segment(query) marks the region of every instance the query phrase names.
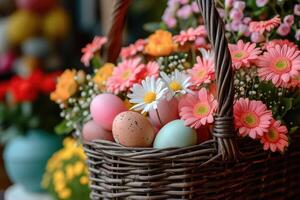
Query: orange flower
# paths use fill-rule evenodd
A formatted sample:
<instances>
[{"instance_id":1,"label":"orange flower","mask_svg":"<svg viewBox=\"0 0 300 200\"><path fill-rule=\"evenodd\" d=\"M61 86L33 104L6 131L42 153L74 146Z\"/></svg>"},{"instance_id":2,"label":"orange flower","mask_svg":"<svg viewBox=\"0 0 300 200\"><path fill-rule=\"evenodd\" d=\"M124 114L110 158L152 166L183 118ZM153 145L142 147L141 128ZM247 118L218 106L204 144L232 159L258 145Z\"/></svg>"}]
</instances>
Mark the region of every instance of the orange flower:
<instances>
[{"instance_id":1,"label":"orange flower","mask_svg":"<svg viewBox=\"0 0 300 200\"><path fill-rule=\"evenodd\" d=\"M73 70L72 71L68 69L63 72L63 73L58 79L56 86L56 88L54 92L52 92L50 96L51 100L58 102L64 102L70 97L77 91L77 83L75 80L76 72L77 71Z\"/></svg>"},{"instance_id":2,"label":"orange flower","mask_svg":"<svg viewBox=\"0 0 300 200\"><path fill-rule=\"evenodd\" d=\"M150 35L148 39L148 43L145 47L145 53L150 55L158 57L159 56L164 56L168 55L174 51L175 50L175 46L173 42L172 35L170 32L162 30L157 30L154 34Z\"/></svg>"},{"instance_id":3,"label":"orange flower","mask_svg":"<svg viewBox=\"0 0 300 200\"><path fill-rule=\"evenodd\" d=\"M105 63L96 73L93 79L94 83L97 84L98 88L102 91L106 89L106 82L108 78L112 75L114 67L115 67L114 64L110 63Z\"/></svg>"}]
</instances>

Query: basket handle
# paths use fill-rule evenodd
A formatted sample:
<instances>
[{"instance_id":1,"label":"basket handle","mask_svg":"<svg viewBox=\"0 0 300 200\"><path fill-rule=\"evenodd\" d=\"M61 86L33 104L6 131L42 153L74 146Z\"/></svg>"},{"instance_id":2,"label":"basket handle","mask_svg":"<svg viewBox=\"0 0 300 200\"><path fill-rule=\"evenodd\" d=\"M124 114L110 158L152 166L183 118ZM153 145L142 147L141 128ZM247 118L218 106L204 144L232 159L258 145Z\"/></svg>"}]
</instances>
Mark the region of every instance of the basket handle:
<instances>
[{"instance_id":1,"label":"basket handle","mask_svg":"<svg viewBox=\"0 0 300 200\"><path fill-rule=\"evenodd\" d=\"M235 139L236 135L234 130L233 119L233 76L231 58L226 37L225 36L225 31L223 22L218 13L213 0L197 0L198 5L204 19L209 39L214 50L215 54L215 68L217 88L217 93L218 107L214 125L213 134L214 137L217 141L218 146L217 147L218 151L222 156L223 160L235 161L238 157L238 148ZM122 30L124 26L126 14L131 0L118 0L115 8L114 19L109 36L108 61L111 62L115 62L119 54L121 47Z\"/></svg>"}]
</instances>

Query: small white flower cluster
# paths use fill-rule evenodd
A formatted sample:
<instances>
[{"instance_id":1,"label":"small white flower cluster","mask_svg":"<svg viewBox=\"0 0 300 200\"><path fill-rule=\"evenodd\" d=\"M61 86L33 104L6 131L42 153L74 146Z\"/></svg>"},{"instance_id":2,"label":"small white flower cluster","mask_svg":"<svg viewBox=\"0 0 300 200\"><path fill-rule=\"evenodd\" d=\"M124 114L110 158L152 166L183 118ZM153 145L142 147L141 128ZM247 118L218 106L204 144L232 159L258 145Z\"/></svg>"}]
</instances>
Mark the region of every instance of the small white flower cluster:
<instances>
[{"instance_id":1,"label":"small white flower cluster","mask_svg":"<svg viewBox=\"0 0 300 200\"><path fill-rule=\"evenodd\" d=\"M67 127L77 129L78 125L78 122L88 120L90 117L89 107L92 100L99 92L98 86L92 81L92 79L91 75L86 75L85 80L88 84L81 84L78 89L79 90L78 95L79 98L75 97L72 97L68 99L68 101L67 105L63 104L59 105L62 109L62 111L59 116L63 117L66 121L66 125Z\"/></svg>"},{"instance_id":2,"label":"small white flower cluster","mask_svg":"<svg viewBox=\"0 0 300 200\"><path fill-rule=\"evenodd\" d=\"M148 112L156 109L159 102L164 99L170 100L176 95L191 93L193 92L189 88L191 85L190 81L191 77L188 76L185 72L181 72L177 69L170 75L168 75L164 72L161 73L161 78L156 79L154 76L148 77L144 80L143 80L141 84L135 84L132 89L131 88L132 93L128 95L131 103L136 104L131 108L138 111L142 111L142 113Z\"/></svg>"},{"instance_id":3,"label":"small white flower cluster","mask_svg":"<svg viewBox=\"0 0 300 200\"><path fill-rule=\"evenodd\" d=\"M157 60L160 66L160 71L164 71L165 73L170 74L176 70L176 69L180 70L180 71L185 69L185 65L187 60L188 54L186 53L178 53L180 54L176 54L165 57L159 57Z\"/></svg>"}]
</instances>

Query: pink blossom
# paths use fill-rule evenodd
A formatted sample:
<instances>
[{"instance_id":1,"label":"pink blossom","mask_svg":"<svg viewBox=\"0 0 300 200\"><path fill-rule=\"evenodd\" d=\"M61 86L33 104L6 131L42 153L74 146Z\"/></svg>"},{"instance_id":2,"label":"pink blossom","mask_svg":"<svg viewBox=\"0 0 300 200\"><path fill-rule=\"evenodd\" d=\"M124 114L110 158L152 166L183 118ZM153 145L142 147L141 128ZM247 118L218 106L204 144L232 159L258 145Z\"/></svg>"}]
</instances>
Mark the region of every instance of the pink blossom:
<instances>
[{"instance_id":1,"label":"pink blossom","mask_svg":"<svg viewBox=\"0 0 300 200\"><path fill-rule=\"evenodd\" d=\"M195 46L198 48L202 47L208 44L207 43L207 42L205 38L203 37L198 37L195 41Z\"/></svg>"},{"instance_id":2,"label":"pink blossom","mask_svg":"<svg viewBox=\"0 0 300 200\"><path fill-rule=\"evenodd\" d=\"M232 9L230 12L230 18L234 21L240 21L243 17L243 12L240 10L236 9Z\"/></svg>"},{"instance_id":3,"label":"pink blossom","mask_svg":"<svg viewBox=\"0 0 300 200\"><path fill-rule=\"evenodd\" d=\"M143 51L146 44L146 41L142 39L137 40L134 44L132 44L127 47L123 47L121 50L121 51L120 55L122 59L127 59L134 56L138 53Z\"/></svg>"},{"instance_id":4,"label":"pink blossom","mask_svg":"<svg viewBox=\"0 0 300 200\"><path fill-rule=\"evenodd\" d=\"M286 17L285 15L284 22L284 23L289 24L291 27L294 23L294 16L292 15L287 15Z\"/></svg>"},{"instance_id":5,"label":"pink blossom","mask_svg":"<svg viewBox=\"0 0 300 200\"><path fill-rule=\"evenodd\" d=\"M189 0L179 0L181 4L184 4L182 5L189 3Z\"/></svg>"},{"instance_id":6,"label":"pink blossom","mask_svg":"<svg viewBox=\"0 0 300 200\"><path fill-rule=\"evenodd\" d=\"M81 51L83 54L81 58L81 62L86 66L89 66L90 62L90 61L93 57L96 52L101 50L102 46L107 42L107 38L106 37L96 36L91 43L87 44L85 47L81 49Z\"/></svg>"},{"instance_id":7,"label":"pink blossom","mask_svg":"<svg viewBox=\"0 0 300 200\"><path fill-rule=\"evenodd\" d=\"M294 7L294 14L298 16L300 16L300 4L296 4Z\"/></svg>"},{"instance_id":8,"label":"pink blossom","mask_svg":"<svg viewBox=\"0 0 300 200\"><path fill-rule=\"evenodd\" d=\"M246 17L243 19L243 23L248 25L252 20L250 17Z\"/></svg>"},{"instance_id":9,"label":"pink blossom","mask_svg":"<svg viewBox=\"0 0 300 200\"><path fill-rule=\"evenodd\" d=\"M239 27L241 23L241 21L232 21L231 24L231 30L235 31L235 32L239 31Z\"/></svg>"},{"instance_id":10,"label":"pink blossom","mask_svg":"<svg viewBox=\"0 0 300 200\"><path fill-rule=\"evenodd\" d=\"M190 5L186 5L184 6L177 11L177 15L179 18L186 19L190 17L192 13L193 13L192 8Z\"/></svg>"},{"instance_id":11,"label":"pink blossom","mask_svg":"<svg viewBox=\"0 0 300 200\"><path fill-rule=\"evenodd\" d=\"M192 9L194 13L199 13L200 12L199 7L196 1L193 1L191 5Z\"/></svg>"},{"instance_id":12,"label":"pink blossom","mask_svg":"<svg viewBox=\"0 0 300 200\"><path fill-rule=\"evenodd\" d=\"M267 4L269 0L256 0L256 4L258 7L262 7L266 5Z\"/></svg>"},{"instance_id":13,"label":"pink blossom","mask_svg":"<svg viewBox=\"0 0 300 200\"><path fill-rule=\"evenodd\" d=\"M254 32L252 33L251 34L251 41L255 43L259 43L265 41L265 37L263 36L264 35L258 32Z\"/></svg>"},{"instance_id":14,"label":"pink blossom","mask_svg":"<svg viewBox=\"0 0 300 200\"><path fill-rule=\"evenodd\" d=\"M244 10L246 6L245 2L241 1L235 1L233 4L233 8L243 11Z\"/></svg>"},{"instance_id":15,"label":"pink blossom","mask_svg":"<svg viewBox=\"0 0 300 200\"><path fill-rule=\"evenodd\" d=\"M283 23L278 27L277 32L278 34L282 36L286 36L290 33L291 29L290 25L286 23Z\"/></svg>"}]
</instances>

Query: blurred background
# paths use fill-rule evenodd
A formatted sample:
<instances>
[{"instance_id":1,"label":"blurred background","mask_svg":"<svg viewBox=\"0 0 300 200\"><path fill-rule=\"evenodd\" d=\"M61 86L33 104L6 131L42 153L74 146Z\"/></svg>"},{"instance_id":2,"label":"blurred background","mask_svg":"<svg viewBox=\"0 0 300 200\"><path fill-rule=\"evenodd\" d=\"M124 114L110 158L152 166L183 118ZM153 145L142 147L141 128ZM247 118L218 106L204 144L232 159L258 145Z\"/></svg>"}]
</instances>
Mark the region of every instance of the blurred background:
<instances>
[{"instance_id":1,"label":"blurred background","mask_svg":"<svg viewBox=\"0 0 300 200\"><path fill-rule=\"evenodd\" d=\"M1 156L0 165L0 192L3 193L11 184L11 179L18 179L14 171L26 171L26 169L16 168L16 162L22 162L29 155L36 155L36 159L41 159L42 151L49 157L62 146L60 136L54 136L54 127L60 121L59 108L49 100L49 94L55 86L55 78L66 68L76 68L85 69L80 61L81 49L97 35L106 35L109 30L111 23L114 0L0 0L0 152ZM139 38L145 38L149 33L145 28L144 23L159 21L166 5L166 0L154 1L145 1L135 0L130 8L124 40L124 45L134 41ZM22 135L29 135L34 141L26 139L15 139ZM47 143L36 144L36 141L48 140ZM34 168L34 159L30 164L29 168ZM28 174L34 179L36 174ZM50 140L55 142L49 146ZM7 164L5 171L4 160ZM7 173L12 175L9 179Z\"/></svg>"}]
</instances>

